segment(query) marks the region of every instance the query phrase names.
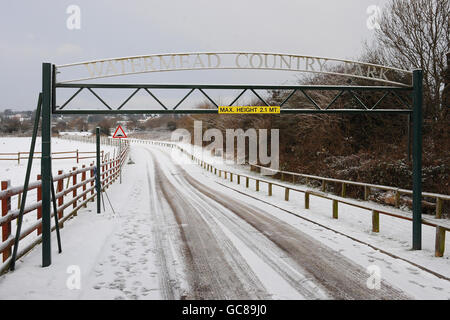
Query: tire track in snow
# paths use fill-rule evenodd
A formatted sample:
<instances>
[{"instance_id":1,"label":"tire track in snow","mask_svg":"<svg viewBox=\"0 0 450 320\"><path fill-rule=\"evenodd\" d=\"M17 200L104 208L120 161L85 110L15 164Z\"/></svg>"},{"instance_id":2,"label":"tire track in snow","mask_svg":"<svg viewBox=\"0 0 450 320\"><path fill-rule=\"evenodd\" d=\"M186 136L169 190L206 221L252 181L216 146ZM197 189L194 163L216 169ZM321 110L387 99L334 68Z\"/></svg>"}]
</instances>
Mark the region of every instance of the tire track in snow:
<instances>
[{"instance_id":1,"label":"tire track in snow","mask_svg":"<svg viewBox=\"0 0 450 320\"><path fill-rule=\"evenodd\" d=\"M181 248L185 264L187 278L190 288L182 298L193 299L261 299L270 297L263 286L247 264L221 230L212 230L203 218L204 208L196 206L192 201L188 200L182 192L168 181L159 169L157 162L154 162L155 168L155 183L159 201L166 201L171 209L165 211L164 216L173 214L178 224L180 235L182 240L177 243ZM167 244L161 243L162 249L167 248Z\"/></svg>"}]
</instances>

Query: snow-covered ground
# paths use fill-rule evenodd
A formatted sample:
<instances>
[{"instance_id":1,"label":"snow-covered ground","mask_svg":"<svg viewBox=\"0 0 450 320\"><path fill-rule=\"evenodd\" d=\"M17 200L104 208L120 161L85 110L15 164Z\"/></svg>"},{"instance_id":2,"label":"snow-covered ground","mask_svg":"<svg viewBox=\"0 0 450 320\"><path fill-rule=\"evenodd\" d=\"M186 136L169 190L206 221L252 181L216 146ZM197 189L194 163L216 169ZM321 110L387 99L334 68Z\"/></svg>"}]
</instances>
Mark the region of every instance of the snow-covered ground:
<instances>
[{"instance_id":1,"label":"snow-covered ground","mask_svg":"<svg viewBox=\"0 0 450 320\"><path fill-rule=\"evenodd\" d=\"M23 185L28 161L27 159L21 159L19 164L17 160L0 160L0 181L10 180L11 186L19 186ZM31 141L31 137L5 137L0 139L0 153L6 153L29 152ZM64 139L52 138L52 152L62 152L79 150L79 152L90 152L95 151L95 145L91 143L86 143ZM56 159L52 160L52 168L53 174L55 177L60 169L65 173L71 171L73 167L81 168L84 165L88 166L95 161L95 158L87 159L80 159L78 164L75 158L73 159ZM40 159L34 159L30 177L30 182L36 181L38 173L40 175ZM23 224L23 229L36 222L36 210L24 215ZM28 192L27 199L28 204L36 202L37 198L37 189L33 189ZM11 197L11 210L19 209L18 195ZM104 153L110 153L111 156L118 151L111 146L106 145L101 147ZM41 152L41 138L38 136L35 147L35 152ZM33 240L33 234L22 240L21 245L25 246ZM74 152L69 154L58 154L53 157L75 156ZM95 156L95 153L91 154L80 154L80 157ZM12 234L16 233L15 232L16 223L12 223ZM0 159L9 158L15 156L0 156ZM69 194L65 196L69 198L73 195ZM40 154L35 154L35 156L40 156ZM69 181L70 185L73 181Z\"/></svg>"},{"instance_id":2,"label":"snow-covered ground","mask_svg":"<svg viewBox=\"0 0 450 320\"><path fill-rule=\"evenodd\" d=\"M424 226L424 251L410 251L410 222L381 216L380 234L370 232L370 214L363 210L340 205L339 220L331 219L331 202L312 196L309 210L303 209L303 195L293 193L289 202L283 200L283 189L274 188L272 197L268 197L262 184L260 192L256 192L253 184L246 190L243 178L240 185L217 177L194 164L185 163L179 168L167 148L144 145L134 145L130 157L135 163L125 165L122 184L114 183L107 193L114 209L114 214L105 197L106 212L100 215L95 214L94 203L80 211L77 217L66 223L62 231L63 253L58 255L54 244L52 267L40 268L40 247L33 250L17 264L17 271L0 277L0 298L41 299L155 299L193 297L234 297L288 299L329 298L339 294L327 288L333 273L344 282L340 286L347 287L351 282L356 290L348 293L349 298L385 298L450 299L450 282L396 257L400 257L450 278L449 250L442 259L433 257L433 229ZM365 270L378 267L383 284L379 293L365 286L371 275ZM267 230L261 233L258 228L262 225L252 224L252 208L256 208L270 223L262 226ZM81 270L81 289L69 289L74 270ZM216 288L214 283L225 278L237 277L231 286L226 282ZM214 198L208 198L197 191L210 187L214 192ZM287 251L281 250L270 241L294 245ZM296 250L306 250L310 245L313 249L307 256ZM323 280L313 276L315 269L323 273ZM248 211L249 216L240 218L236 214ZM287 210L310 220L304 220L281 209ZM353 240L346 235L372 245L372 247ZM373 248L377 247L393 254L385 254ZM178 154L174 158L178 160L185 156ZM190 255L198 259L189 261ZM328 273L331 266L335 272Z\"/></svg>"}]
</instances>

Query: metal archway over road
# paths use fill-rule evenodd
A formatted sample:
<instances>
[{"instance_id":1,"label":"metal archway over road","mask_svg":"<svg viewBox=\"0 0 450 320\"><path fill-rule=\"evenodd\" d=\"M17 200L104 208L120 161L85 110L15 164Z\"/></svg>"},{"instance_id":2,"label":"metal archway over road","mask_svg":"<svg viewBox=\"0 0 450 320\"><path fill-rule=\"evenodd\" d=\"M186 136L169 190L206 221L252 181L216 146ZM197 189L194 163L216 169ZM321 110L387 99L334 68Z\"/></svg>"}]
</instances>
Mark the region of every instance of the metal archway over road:
<instances>
[{"instance_id":1,"label":"metal archway over road","mask_svg":"<svg viewBox=\"0 0 450 320\"><path fill-rule=\"evenodd\" d=\"M283 54L231 52L220 52L216 53L193 53L152 55L99 60L58 66L48 63L43 63L42 94L42 158L41 165L42 187L42 261L43 267L51 265L51 245L50 241L51 227L51 156L51 124L52 114L130 114L143 113L148 114L201 113L218 114L218 105L204 90L216 89L227 90L241 90L241 94L227 105L232 106L244 92L251 91L263 104L268 105L255 90L277 90L289 92L280 106L280 114L309 114L314 113L405 114L413 117L413 206L412 247L416 250L421 250L421 200L422 190L421 186L422 168L421 162L422 152L422 87L423 75L422 70L407 71L388 67L347 60ZM79 81L149 72L159 72L181 70L200 70L203 69L263 69L332 74L363 79L368 79L389 84L384 86L297 85L293 86L270 85L164 84L83 83ZM98 88L107 89L134 89L133 93L120 106L110 106L93 90ZM150 89L189 89L188 94L172 107L166 106L152 93ZM83 90L89 90L99 101L103 109L70 109L70 102ZM217 109L178 109L179 105L195 90L200 91ZM127 103L140 90L146 91L157 103L158 108L141 110L125 108ZM283 108L284 104L298 91L305 95L314 107L310 108ZM320 105L307 93L311 91L336 91L340 92L325 106ZM376 91L384 93L374 105L367 105L357 94L366 91ZM351 95L357 103L353 108L341 109L335 102L344 93ZM60 89L75 88L75 93L61 106L56 106L56 97ZM399 99L401 107L380 108L380 103L390 93ZM407 80L403 83L393 81L395 73L403 75L395 78L408 79L412 75L412 84ZM399 96L400 92L407 92L412 99L412 104ZM344 66L340 70L336 65Z\"/></svg>"}]
</instances>

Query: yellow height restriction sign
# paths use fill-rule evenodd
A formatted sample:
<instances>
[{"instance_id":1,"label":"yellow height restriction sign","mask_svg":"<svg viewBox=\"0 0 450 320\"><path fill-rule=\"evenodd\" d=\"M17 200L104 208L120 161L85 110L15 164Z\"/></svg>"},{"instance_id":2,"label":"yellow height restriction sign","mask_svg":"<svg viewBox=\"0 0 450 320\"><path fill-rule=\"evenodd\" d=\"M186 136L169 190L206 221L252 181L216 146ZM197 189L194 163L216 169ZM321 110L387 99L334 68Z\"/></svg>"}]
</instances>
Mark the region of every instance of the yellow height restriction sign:
<instances>
[{"instance_id":1,"label":"yellow height restriction sign","mask_svg":"<svg viewBox=\"0 0 450 320\"><path fill-rule=\"evenodd\" d=\"M219 106L219 114L276 114L280 113L280 106Z\"/></svg>"}]
</instances>

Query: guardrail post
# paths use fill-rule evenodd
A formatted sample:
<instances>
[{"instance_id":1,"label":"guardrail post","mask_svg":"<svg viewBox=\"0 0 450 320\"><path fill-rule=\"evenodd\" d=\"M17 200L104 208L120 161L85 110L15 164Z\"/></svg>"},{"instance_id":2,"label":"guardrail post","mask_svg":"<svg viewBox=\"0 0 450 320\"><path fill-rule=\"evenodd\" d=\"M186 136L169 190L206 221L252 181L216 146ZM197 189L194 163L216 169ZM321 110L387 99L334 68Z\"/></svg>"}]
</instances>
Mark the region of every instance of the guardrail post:
<instances>
[{"instance_id":1,"label":"guardrail post","mask_svg":"<svg viewBox=\"0 0 450 320\"><path fill-rule=\"evenodd\" d=\"M284 181L284 174L285 173L281 172L281 181Z\"/></svg>"},{"instance_id":2,"label":"guardrail post","mask_svg":"<svg viewBox=\"0 0 450 320\"><path fill-rule=\"evenodd\" d=\"M234 181L233 180L233 173L230 172L230 182Z\"/></svg>"},{"instance_id":3,"label":"guardrail post","mask_svg":"<svg viewBox=\"0 0 450 320\"><path fill-rule=\"evenodd\" d=\"M224 171L224 178L227 179L227 171Z\"/></svg>"},{"instance_id":4,"label":"guardrail post","mask_svg":"<svg viewBox=\"0 0 450 320\"><path fill-rule=\"evenodd\" d=\"M249 177L246 177L246 188L249 188Z\"/></svg>"},{"instance_id":5,"label":"guardrail post","mask_svg":"<svg viewBox=\"0 0 450 320\"><path fill-rule=\"evenodd\" d=\"M83 197L83 201L85 201L87 197L85 192L86 190L86 182L85 184L86 178L86 171L84 171L82 172L81 181L83 182L83 186L82 189L84 194ZM87 206L86 202L83 206L85 209ZM86 166L84 165L82 165L82 169L85 169Z\"/></svg>"},{"instance_id":6,"label":"guardrail post","mask_svg":"<svg viewBox=\"0 0 450 320\"><path fill-rule=\"evenodd\" d=\"M441 198L436 198L436 211L435 216L437 219L441 219L442 217L442 212L443 202Z\"/></svg>"},{"instance_id":7,"label":"guardrail post","mask_svg":"<svg viewBox=\"0 0 450 320\"><path fill-rule=\"evenodd\" d=\"M379 232L379 212L375 210L372 210L372 232Z\"/></svg>"},{"instance_id":8,"label":"guardrail post","mask_svg":"<svg viewBox=\"0 0 450 320\"><path fill-rule=\"evenodd\" d=\"M37 200L38 202L42 200L42 183L37 189ZM42 203L37 209L37 220L41 219L42 217ZM37 235L40 235L42 232L42 223L38 226L37 231ZM37 180L41 180L41 174L38 174L37 176Z\"/></svg>"},{"instance_id":9,"label":"guardrail post","mask_svg":"<svg viewBox=\"0 0 450 320\"><path fill-rule=\"evenodd\" d=\"M268 183L268 196L272 196L272 183Z\"/></svg>"},{"instance_id":10,"label":"guardrail post","mask_svg":"<svg viewBox=\"0 0 450 320\"><path fill-rule=\"evenodd\" d=\"M221 177L222 170L219 169L219 177Z\"/></svg>"},{"instance_id":11,"label":"guardrail post","mask_svg":"<svg viewBox=\"0 0 450 320\"><path fill-rule=\"evenodd\" d=\"M289 201L289 188L285 188L285 201Z\"/></svg>"},{"instance_id":12,"label":"guardrail post","mask_svg":"<svg viewBox=\"0 0 450 320\"><path fill-rule=\"evenodd\" d=\"M74 187L77 183L77 173L74 173L74 174L72 178L73 180L73 185ZM76 198L77 194L77 188L76 186L73 190L73 198ZM77 201L74 201L73 204L73 205L74 210L77 206ZM73 172L75 172L77 169L77 167L74 167L72 168ZM77 216L77 212L76 213L75 211L74 216Z\"/></svg>"},{"instance_id":13,"label":"guardrail post","mask_svg":"<svg viewBox=\"0 0 450 320\"><path fill-rule=\"evenodd\" d=\"M322 192L325 192L326 188L326 181L324 180L322 180L322 184L321 188Z\"/></svg>"},{"instance_id":14,"label":"guardrail post","mask_svg":"<svg viewBox=\"0 0 450 320\"><path fill-rule=\"evenodd\" d=\"M240 175L237 175L237 184L240 185Z\"/></svg>"},{"instance_id":15,"label":"guardrail post","mask_svg":"<svg viewBox=\"0 0 450 320\"><path fill-rule=\"evenodd\" d=\"M214 175L217 175L217 168L214 168Z\"/></svg>"},{"instance_id":16,"label":"guardrail post","mask_svg":"<svg viewBox=\"0 0 450 320\"><path fill-rule=\"evenodd\" d=\"M59 210L59 207L63 205L64 200L64 196L63 196L57 199L58 221L59 219L60 221L63 217L63 210ZM64 184L63 179L59 179L57 182L56 193L57 194L63 191ZM58 175L62 175L63 174L63 170L58 170ZM64 224L60 222L60 226L61 230L64 226Z\"/></svg>"},{"instance_id":17,"label":"guardrail post","mask_svg":"<svg viewBox=\"0 0 450 320\"><path fill-rule=\"evenodd\" d=\"M346 184L343 182L342 184L341 195L344 199L346 196Z\"/></svg>"},{"instance_id":18,"label":"guardrail post","mask_svg":"<svg viewBox=\"0 0 450 320\"><path fill-rule=\"evenodd\" d=\"M445 234L446 230L442 227L438 226L436 227L436 231L435 256L438 257L442 257L444 253L445 247Z\"/></svg>"},{"instance_id":19,"label":"guardrail post","mask_svg":"<svg viewBox=\"0 0 450 320\"><path fill-rule=\"evenodd\" d=\"M310 205L310 194L307 192L305 192L304 205L305 209L309 209Z\"/></svg>"},{"instance_id":20,"label":"guardrail post","mask_svg":"<svg viewBox=\"0 0 450 320\"><path fill-rule=\"evenodd\" d=\"M2 242L3 242L7 241L11 234L11 222L9 222L2 225ZM2 217L7 215L11 208L11 197L7 197L7 198L2 199ZM3 252L3 262L4 262L8 259L11 254L11 247L8 248L8 249ZM5 190L9 188L10 186L10 180L5 180L7 181L1 181L1 190Z\"/></svg>"},{"instance_id":21,"label":"guardrail post","mask_svg":"<svg viewBox=\"0 0 450 320\"><path fill-rule=\"evenodd\" d=\"M337 200L333 200L332 204L333 212L333 219L338 219L338 202Z\"/></svg>"},{"instance_id":22,"label":"guardrail post","mask_svg":"<svg viewBox=\"0 0 450 320\"><path fill-rule=\"evenodd\" d=\"M256 182L256 191L259 191L259 180L255 180Z\"/></svg>"}]
</instances>

